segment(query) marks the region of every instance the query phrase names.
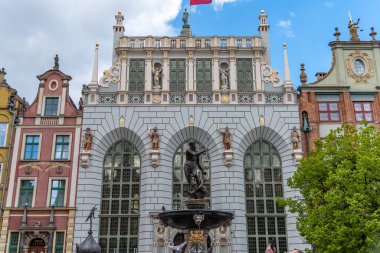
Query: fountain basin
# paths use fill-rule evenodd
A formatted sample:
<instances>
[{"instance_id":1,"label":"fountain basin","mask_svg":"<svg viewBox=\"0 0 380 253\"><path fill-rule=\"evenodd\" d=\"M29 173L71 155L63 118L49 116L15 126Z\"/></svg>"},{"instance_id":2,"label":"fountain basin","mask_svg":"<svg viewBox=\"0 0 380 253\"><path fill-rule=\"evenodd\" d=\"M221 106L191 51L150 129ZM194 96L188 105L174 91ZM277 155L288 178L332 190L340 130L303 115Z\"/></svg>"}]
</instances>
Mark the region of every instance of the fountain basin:
<instances>
[{"instance_id":1,"label":"fountain basin","mask_svg":"<svg viewBox=\"0 0 380 253\"><path fill-rule=\"evenodd\" d=\"M169 226L173 228L184 230L189 229L199 229L198 225L194 222L193 215L198 214L204 215L204 219L200 225L200 229L212 229L217 228L229 222L234 218L234 214L229 212L222 211L204 210L198 210L194 209L192 210L188 210L168 211L158 214L158 218L163 222L165 226Z\"/></svg>"}]
</instances>

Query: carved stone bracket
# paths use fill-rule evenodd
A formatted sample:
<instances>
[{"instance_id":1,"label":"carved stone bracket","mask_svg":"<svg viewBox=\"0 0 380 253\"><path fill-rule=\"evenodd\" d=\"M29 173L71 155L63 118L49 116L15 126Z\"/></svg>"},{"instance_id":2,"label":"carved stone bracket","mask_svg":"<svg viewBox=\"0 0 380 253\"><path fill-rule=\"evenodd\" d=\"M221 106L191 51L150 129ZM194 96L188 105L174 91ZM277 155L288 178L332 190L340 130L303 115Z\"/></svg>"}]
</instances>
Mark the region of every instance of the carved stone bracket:
<instances>
[{"instance_id":1,"label":"carved stone bracket","mask_svg":"<svg viewBox=\"0 0 380 253\"><path fill-rule=\"evenodd\" d=\"M81 166L86 169L89 168L91 155L91 151L89 150L82 150L80 154L81 160Z\"/></svg>"},{"instance_id":2,"label":"carved stone bracket","mask_svg":"<svg viewBox=\"0 0 380 253\"><path fill-rule=\"evenodd\" d=\"M299 165L303 157L302 154L302 150L300 149L295 149L294 151L293 149L293 154L295 161L296 165Z\"/></svg>"},{"instance_id":3,"label":"carved stone bracket","mask_svg":"<svg viewBox=\"0 0 380 253\"><path fill-rule=\"evenodd\" d=\"M230 150L226 150L223 152L224 156L225 164L227 167L231 167L232 166L233 156L234 153L232 149L228 149Z\"/></svg>"},{"instance_id":4,"label":"carved stone bracket","mask_svg":"<svg viewBox=\"0 0 380 253\"><path fill-rule=\"evenodd\" d=\"M153 167L155 168L159 166L160 155L160 151L158 150L151 150L150 155L151 162L152 166Z\"/></svg>"}]
</instances>

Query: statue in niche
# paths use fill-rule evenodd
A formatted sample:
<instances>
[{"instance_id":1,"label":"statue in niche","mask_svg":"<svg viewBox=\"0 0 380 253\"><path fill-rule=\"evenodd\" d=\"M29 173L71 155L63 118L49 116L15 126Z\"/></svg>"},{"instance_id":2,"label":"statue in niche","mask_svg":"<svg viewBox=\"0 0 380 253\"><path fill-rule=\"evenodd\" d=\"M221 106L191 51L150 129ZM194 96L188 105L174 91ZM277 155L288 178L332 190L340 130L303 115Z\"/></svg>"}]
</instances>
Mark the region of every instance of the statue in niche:
<instances>
[{"instance_id":1,"label":"statue in niche","mask_svg":"<svg viewBox=\"0 0 380 253\"><path fill-rule=\"evenodd\" d=\"M186 160L184 166L184 171L186 179L190 186L189 195L190 193L190 198L197 199L203 199L206 193L206 189L204 185L204 176L208 174L203 169L199 159L200 155L208 151L207 149L201 151L197 151L195 142L193 140L189 142L189 147L186 151Z\"/></svg>"},{"instance_id":2,"label":"statue in niche","mask_svg":"<svg viewBox=\"0 0 380 253\"><path fill-rule=\"evenodd\" d=\"M229 84L228 81L228 69L221 68L220 71L221 81L221 85L222 89L225 88L227 88Z\"/></svg>"},{"instance_id":3,"label":"statue in niche","mask_svg":"<svg viewBox=\"0 0 380 253\"><path fill-rule=\"evenodd\" d=\"M160 82L162 70L163 69L159 67L155 67L153 70L153 84L154 84L153 88L157 90L158 88L158 91L161 87L160 86Z\"/></svg>"},{"instance_id":4,"label":"statue in niche","mask_svg":"<svg viewBox=\"0 0 380 253\"><path fill-rule=\"evenodd\" d=\"M222 134L223 138L223 143L225 151L226 150L231 150L231 132L230 134L229 129L230 128L226 127L224 132L222 131L218 128L218 131Z\"/></svg>"},{"instance_id":5,"label":"statue in niche","mask_svg":"<svg viewBox=\"0 0 380 253\"><path fill-rule=\"evenodd\" d=\"M297 150L299 147L299 145L300 137L296 128L297 127L293 127L292 134L292 140L293 146L293 150Z\"/></svg>"},{"instance_id":6,"label":"statue in niche","mask_svg":"<svg viewBox=\"0 0 380 253\"><path fill-rule=\"evenodd\" d=\"M154 126L153 131L149 131L151 130L149 129L148 133L151 139L152 143L152 150L158 150L159 146L159 135L157 131L158 130L156 126L155 128Z\"/></svg>"},{"instance_id":7,"label":"statue in niche","mask_svg":"<svg viewBox=\"0 0 380 253\"><path fill-rule=\"evenodd\" d=\"M92 132L91 134L91 129L89 128L87 128L84 134L84 150L89 151L92 149L93 137Z\"/></svg>"}]
</instances>

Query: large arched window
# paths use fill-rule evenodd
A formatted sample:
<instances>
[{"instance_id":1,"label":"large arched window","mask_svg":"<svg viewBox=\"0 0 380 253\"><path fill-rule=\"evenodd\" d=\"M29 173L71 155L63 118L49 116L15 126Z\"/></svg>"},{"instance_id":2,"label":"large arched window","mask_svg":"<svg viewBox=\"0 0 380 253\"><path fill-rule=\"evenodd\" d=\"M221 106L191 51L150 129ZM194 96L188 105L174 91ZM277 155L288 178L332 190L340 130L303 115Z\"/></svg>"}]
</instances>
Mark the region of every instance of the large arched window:
<instances>
[{"instance_id":1,"label":"large arched window","mask_svg":"<svg viewBox=\"0 0 380 253\"><path fill-rule=\"evenodd\" d=\"M186 151L189 147L189 140L180 146L177 150L174 157L173 162L173 210L178 210L185 209L184 200L189 197L188 190L189 192L189 185L186 180L184 173L183 168L186 158ZM205 199L210 200L210 180L209 162L207 162L208 159L205 153L200 156L200 162L207 174L205 177L205 186L207 190L207 195L206 193ZM196 142L196 148L198 151L206 149L200 143Z\"/></svg>"},{"instance_id":2,"label":"large arched window","mask_svg":"<svg viewBox=\"0 0 380 253\"><path fill-rule=\"evenodd\" d=\"M101 205L99 242L102 249L102 253L110 253L117 252L124 253L137 252L138 238L139 210L140 188L140 159L139 154L134 146L126 140L122 140L112 145L106 154L104 159L103 170L102 195Z\"/></svg>"},{"instance_id":3,"label":"large arched window","mask_svg":"<svg viewBox=\"0 0 380 253\"><path fill-rule=\"evenodd\" d=\"M277 252L287 252L287 243L286 228L285 213L284 209L276 205L276 197L283 197L283 192L282 173L280 156L274 146L263 140L259 140L249 147L245 154L244 160L245 180L246 205L247 217L248 247L248 253L258 253L265 252L266 247L272 239L276 239L276 244Z\"/></svg>"}]
</instances>

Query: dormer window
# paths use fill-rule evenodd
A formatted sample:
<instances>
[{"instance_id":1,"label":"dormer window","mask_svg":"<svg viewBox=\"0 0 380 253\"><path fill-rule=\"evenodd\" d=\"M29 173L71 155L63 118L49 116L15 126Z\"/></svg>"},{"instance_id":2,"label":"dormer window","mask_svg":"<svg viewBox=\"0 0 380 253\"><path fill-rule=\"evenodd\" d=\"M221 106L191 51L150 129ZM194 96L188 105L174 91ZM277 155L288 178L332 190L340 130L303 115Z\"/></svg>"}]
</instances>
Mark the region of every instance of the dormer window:
<instances>
[{"instance_id":1,"label":"dormer window","mask_svg":"<svg viewBox=\"0 0 380 253\"><path fill-rule=\"evenodd\" d=\"M58 110L59 98L57 97L47 97L45 101L45 107L44 116L58 116Z\"/></svg>"}]
</instances>

